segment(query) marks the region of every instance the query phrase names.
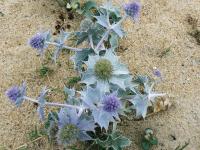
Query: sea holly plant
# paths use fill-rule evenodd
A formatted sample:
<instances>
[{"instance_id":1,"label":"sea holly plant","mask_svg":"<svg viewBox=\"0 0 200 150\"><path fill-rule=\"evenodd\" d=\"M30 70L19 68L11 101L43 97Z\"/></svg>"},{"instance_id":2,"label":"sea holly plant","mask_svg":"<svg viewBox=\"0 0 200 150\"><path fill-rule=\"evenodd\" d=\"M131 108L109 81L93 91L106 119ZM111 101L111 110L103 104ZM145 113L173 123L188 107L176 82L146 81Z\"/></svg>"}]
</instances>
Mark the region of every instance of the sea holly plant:
<instances>
[{"instance_id":1,"label":"sea holly plant","mask_svg":"<svg viewBox=\"0 0 200 150\"><path fill-rule=\"evenodd\" d=\"M153 91L154 83L148 77L140 76L133 78L126 65L120 62L115 50L118 46L118 40L126 34L122 28L122 22L129 17L134 21L138 21L142 5L138 2L130 2L122 6L125 16L121 15L120 10L112 4L112 0L109 0L101 6L94 5L94 3L89 2L84 6L90 9L95 7L95 12L85 16L87 17L80 23L80 30L72 32L61 31L58 38L54 38L50 31L42 32L38 33L29 39L29 45L38 52L38 54L44 58L50 44L55 47L52 59L55 63L63 49L67 49L73 51L74 53L71 59L73 61L75 70L78 74L77 78L71 81L73 83L64 88L65 99L60 103L49 101L46 97L51 90L43 88L35 100L27 95L25 82L20 86L13 86L6 91L6 95L12 103L19 107L22 103L27 101L38 104L37 110L40 120L45 122L45 128L50 140L54 140L58 144L67 147L74 144L79 141L89 141L95 145L99 145L104 150L111 149L116 150L120 150L130 145L130 141L119 133L116 129L121 116L124 115L131 110L136 116L145 118L148 112L148 107L152 107L157 98L165 95ZM53 112L45 112L45 107L58 107L57 111ZM74 86L76 82L82 83L78 91ZM70 46L68 41L73 39L74 43L71 44L77 47ZM104 139L94 135L107 135ZM97 134L99 128L101 132Z\"/></svg>"},{"instance_id":2,"label":"sea holly plant","mask_svg":"<svg viewBox=\"0 0 200 150\"><path fill-rule=\"evenodd\" d=\"M93 88L89 87L86 90L81 92L81 97L83 101L85 107L90 109L91 112L95 122L102 128L106 129L107 130L109 126L109 123L112 123L116 121L116 120L120 120L119 117L120 109L122 108L122 104L116 93L106 93L101 91L100 87Z\"/></svg>"},{"instance_id":3,"label":"sea holly plant","mask_svg":"<svg viewBox=\"0 0 200 150\"><path fill-rule=\"evenodd\" d=\"M117 56L114 53L112 49L108 49L110 50L106 50L105 54L103 56L95 55L91 55L88 57L88 61L85 62L87 69L86 71L82 73L82 82L86 84L87 86L95 84L102 90L105 92L108 92L109 90L110 85L108 84L113 84L125 90L126 88L126 81L131 78L130 74L126 66L125 65L120 63Z\"/></svg>"}]
</instances>

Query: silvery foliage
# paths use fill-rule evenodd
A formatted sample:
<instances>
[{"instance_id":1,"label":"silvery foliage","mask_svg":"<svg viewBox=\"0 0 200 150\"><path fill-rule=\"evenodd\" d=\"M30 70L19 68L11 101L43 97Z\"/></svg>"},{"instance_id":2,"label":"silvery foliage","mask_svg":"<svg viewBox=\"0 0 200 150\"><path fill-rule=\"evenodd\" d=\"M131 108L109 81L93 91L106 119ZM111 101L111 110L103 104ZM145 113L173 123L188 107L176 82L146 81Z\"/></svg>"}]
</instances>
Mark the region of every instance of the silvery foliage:
<instances>
[{"instance_id":1,"label":"silvery foliage","mask_svg":"<svg viewBox=\"0 0 200 150\"><path fill-rule=\"evenodd\" d=\"M93 87L89 87L82 91L80 92L82 101L83 101L85 107L89 109L91 112L95 122L102 128L108 129L110 121L111 122L115 122L117 119L118 121L120 120L119 115L121 108L122 110L122 105L120 100L117 97L117 93L106 93L101 91L100 87L92 88ZM111 102L113 103L106 103L105 100L106 98L110 98L107 100L112 100L113 97L114 101ZM111 107L113 106L117 106L115 108Z\"/></svg>"},{"instance_id":2,"label":"silvery foliage","mask_svg":"<svg viewBox=\"0 0 200 150\"><path fill-rule=\"evenodd\" d=\"M73 144L78 140L83 141L92 140L92 139L87 133L87 131L94 131L95 125L93 119L89 119L81 116L80 117L78 113L75 109L67 108L61 108L58 114L58 128L57 139L58 143L63 145L66 146L72 144Z\"/></svg>"},{"instance_id":3,"label":"silvery foliage","mask_svg":"<svg viewBox=\"0 0 200 150\"><path fill-rule=\"evenodd\" d=\"M41 120L45 119L44 109L46 105L55 106L61 106L59 113L49 113L47 129L48 135L51 137L57 138L58 143L65 145L73 143L77 140L89 140L93 139L86 133L89 131L94 131L95 125L108 130L110 123L114 125L120 120L120 115L124 115L128 108L125 107L129 101L132 103L131 108L136 110L136 116L146 117L148 107L152 105L156 100L157 97L165 95L153 91L154 84L146 77L140 76L135 79L133 79L127 67L119 61L115 51L118 46L118 40L124 36L125 34L120 24L126 19L127 15L134 15L135 11L135 7L130 7L126 6L126 15L122 17L118 8L114 7L110 0L107 3L100 7L96 7L96 13L89 16L81 22L80 31L73 32L71 33L62 31L59 37L55 40L52 39L49 31L34 36L29 43L32 48L36 49L39 53L43 55L48 45L54 45L56 48L52 58L55 63L57 59L63 48L64 48L74 51L74 55L70 58L73 61L75 70L77 70L81 78L81 83L85 83L82 87L83 90L79 91L65 87L64 91L67 96L66 104L62 104L47 102L45 98L48 90L45 87L41 92L37 100L34 100L25 96L25 86L20 87L13 87L8 90L6 94L10 100L14 102L17 106L21 104L24 99L39 103L38 112ZM73 44L80 47L87 43L87 46L83 48L76 48L65 45L67 40L72 37L77 41ZM125 145L129 145L130 141L125 141ZM118 145L118 149L123 148ZM143 89L141 92L141 85ZM67 136L69 133L71 137Z\"/></svg>"},{"instance_id":4,"label":"silvery foliage","mask_svg":"<svg viewBox=\"0 0 200 150\"><path fill-rule=\"evenodd\" d=\"M90 85L94 85L94 84L104 92L109 92L110 88L110 84L112 84L121 88L125 91L128 86L128 85L126 81L130 81L131 77L131 76L125 64L120 63L118 58L115 54L110 48L108 51L107 49L105 53L103 56L95 55L90 55L89 54L88 61L84 62L85 65L86 63L87 69L86 71L82 73L82 83L84 83L88 86ZM98 64L101 60L105 60L109 62L110 62L111 67L107 69L112 69L110 70L104 70L107 68L98 68L99 66L97 66ZM101 76L106 76L103 74L99 74L103 72L103 73L107 73L110 75L105 78L101 78ZM98 70L98 69L99 69L99 73Z\"/></svg>"},{"instance_id":5,"label":"silvery foliage","mask_svg":"<svg viewBox=\"0 0 200 150\"><path fill-rule=\"evenodd\" d=\"M133 105L133 108L136 109L136 116L138 117L142 116L144 119L146 116L148 107L153 105L153 104L156 100L157 97L160 97L165 95L165 93L157 93L153 91L153 87L155 83L152 82L148 77L144 76L138 76L135 80L134 82L139 85L138 86L136 89L137 91L136 93L130 101ZM143 89L141 92L140 89L140 85Z\"/></svg>"},{"instance_id":6,"label":"silvery foliage","mask_svg":"<svg viewBox=\"0 0 200 150\"><path fill-rule=\"evenodd\" d=\"M49 91L45 86L40 93L39 97L38 98L38 106L37 110L40 120L43 121L45 120L45 113L44 108L45 110L46 97L48 91Z\"/></svg>"}]
</instances>

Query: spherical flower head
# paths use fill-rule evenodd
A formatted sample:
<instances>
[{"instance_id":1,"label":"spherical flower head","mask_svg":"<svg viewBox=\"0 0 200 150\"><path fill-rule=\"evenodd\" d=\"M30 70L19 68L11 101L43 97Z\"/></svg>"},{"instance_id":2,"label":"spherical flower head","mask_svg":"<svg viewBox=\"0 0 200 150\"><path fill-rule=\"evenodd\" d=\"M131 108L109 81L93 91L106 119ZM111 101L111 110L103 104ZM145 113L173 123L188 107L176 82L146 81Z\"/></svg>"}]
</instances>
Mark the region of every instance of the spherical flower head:
<instances>
[{"instance_id":1,"label":"spherical flower head","mask_svg":"<svg viewBox=\"0 0 200 150\"><path fill-rule=\"evenodd\" d=\"M109 94L111 95L106 95L103 100L103 110L107 112L115 112L119 109L121 105L120 101L116 95L114 94Z\"/></svg>"},{"instance_id":2,"label":"spherical flower head","mask_svg":"<svg viewBox=\"0 0 200 150\"><path fill-rule=\"evenodd\" d=\"M127 15L133 18L134 21L137 21L140 14L141 6L142 5L138 2L132 2L124 5L124 9Z\"/></svg>"},{"instance_id":3,"label":"spherical flower head","mask_svg":"<svg viewBox=\"0 0 200 150\"><path fill-rule=\"evenodd\" d=\"M158 70L155 66L153 69L153 74L158 77L160 78L161 76L161 72L159 70L159 68Z\"/></svg>"},{"instance_id":4,"label":"spherical flower head","mask_svg":"<svg viewBox=\"0 0 200 150\"><path fill-rule=\"evenodd\" d=\"M6 95L12 102L16 102L17 99L21 96L21 92L19 87L15 86L12 87L6 91Z\"/></svg>"},{"instance_id":5,"label":"spherical flower head","mask_svg":"<svg viewBox=\"0 0 200 150\"><path fill-rule=\"evenodd\" d=\"M21 105L24 99L24 97L26 94L26 84L24 81L23 84L20 86L14 86L8 89L5 93L8 98L18 107Z\"/></svg>"},{"instance_id":6,"label":"spherical flower head","mask_svg":"<svg viewBox=\"0 0 200 150\"><path fill-rule=\"evenodd\" d=\"M30 39L29 44L32 48L40 50L44 49L45 45L45 36L41 33L39 33L35 35Z\"/></svg>"},{"instance_id":7,"label":"spherical flower head","mask_svg":"<svg viewBox=\"0 0 200 150\"><path fill-rule=\"evenodd\" d=\"M97 61L95 65L95 74L98 79L103 80L107 80L111 78L113 70L113 67L110 61L106 59L101 59Z\"/></svg>"},{"instance_id":8,"label":"spherical flower head","mask_svg":"<svg viewBox=\"0 0 200 150\"><path fill-rule=\"evenodd\" d=\"M72 124L67 124L65 125L59 130L58 135L58 140L59 142L64 144L65 145L72 144L70 143L75 143L78 137L80 131L78 127L76 125Z\"/></svg>"}]
</instances>

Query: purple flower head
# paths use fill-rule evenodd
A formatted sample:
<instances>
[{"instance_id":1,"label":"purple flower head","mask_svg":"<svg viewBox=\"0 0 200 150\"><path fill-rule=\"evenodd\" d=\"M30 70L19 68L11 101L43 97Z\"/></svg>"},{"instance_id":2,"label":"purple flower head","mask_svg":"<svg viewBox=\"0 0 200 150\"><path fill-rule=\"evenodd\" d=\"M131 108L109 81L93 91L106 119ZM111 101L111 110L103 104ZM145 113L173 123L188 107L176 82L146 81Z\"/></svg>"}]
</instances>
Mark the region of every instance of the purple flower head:
<instances>
[{"instance_id":1,"label":"purple flower head","mask_svg":"<svg viewBox=\"0 0 200 150\"><path fill-rule=\"evenodd\" d=\"M42 33L38 33L32 37L29 41L29 44L32 48L37 49L39 54L43 54L44 53L44 49L46 49L48 45L46 42L49 41L50 37L50 32L44 32Z\"/></svg>"},{"instance_id":2,"label":"purple flower head","mask_svg":"<svg viewBox=\"0 0 200 150\"><path fill-rule=\"evenodd\" d=\"M15 102L16 101L19 96L20 98L21 93L20 95L20 90L18 86L14 86L10 88L6 91L6 96L13 102Z\"/></svg>"},{"instance_id":3,"label":"purple flower head","mask_svg":"<svg viewBox=\"0 0 200 150\"><path fill-rule=\"evenodd\" d=\"M103 100L103 110L107 112L115 112L120 108L120 104L121 105L119 100L116 95L112 93L113 94L107 95L105 96Z\"/></svg>"},{"instance_id":4,"label":"purple flower head","mask_svg":"<svg viewBox=\"0 0 200 150\"><path fill-rule=\"evenodd\" d=\"M98 87L95 88L87 87L88 88L81 92L81 98L85 107L89 109L91 112L95 122L96 123L102 128L106 129L107 130L109 126L109 123L114 122L117 120L121 120L119 119L119 115L122 109L122 105L119 98L117 96L117 91L113 93L105 95L105 92L104 92Z\"/></svg>"},{"instance_id":5,"label":"purple flower head","mask_svg":"<svg viewBox=\"0 0 200 150\"><path fill-rule=\"evenodd\" d=\"M128 3L124 5L124 9L127 15L133 18L134 21L137 21L139 17L141 9L141 4L138 2L130 2L132 3Z\"/></svg>"},{"instance_id":6,"label":"purple flower head","mask_svg":"<svg viewBox=\"0 0 200 150\"><path fill-rule=\"evenodd\" d=\"M161 72L159 70L159 68L158 70L155 66L153 69L153 74L157 77L161 78Z\"/></svg>"},{"instance_id":7,"label":"purple flower head","mask_svg":"<svg viewBox=\"0 0 200 150\"><path fill-rule=\"evenodd\" d=\"M14 103L18 106L23 102L26 90L26 86L24 82L22 85L23 86L14 86L8 89L5 94L6 94L7 97Z\"/></svg>"},{"instance_id":8,"label":"purple flower head","mask_svg":"<svg viewBox=\"0 0 200 150\"><path fill-rule=\"evenodd\" d=\"M57 135L57 140L59 144L63 144L65 146L72 144L73 144L78 140L85 141L93 139L85 132L90 131L94 131L95 125L93 120L91 119L86 119L82 117L79 117L77 112L75 109L63 108L62 108L58 114L59 121L58 122L58 127L59 129Z\"/></svg>"}]
</instances>

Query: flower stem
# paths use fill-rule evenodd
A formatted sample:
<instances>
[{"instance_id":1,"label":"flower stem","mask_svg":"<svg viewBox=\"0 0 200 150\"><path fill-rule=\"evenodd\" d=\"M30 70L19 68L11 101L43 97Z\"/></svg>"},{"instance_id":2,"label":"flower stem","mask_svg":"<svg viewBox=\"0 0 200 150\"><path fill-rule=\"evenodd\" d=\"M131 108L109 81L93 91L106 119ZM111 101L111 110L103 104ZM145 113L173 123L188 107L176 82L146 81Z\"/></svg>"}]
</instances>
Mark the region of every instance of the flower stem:
<instances>
[{"instance_id":1,"label":"flower stem","mask_svg":"<svg viewBox=\"0 0 200 150\"><path fill-rule=\"evenodd\" d=\"M77 109L81 110L86 109L84 107L72 105L66 104L57 103L51 102L45 102L45 105L52 106L65 107ZM39 105L39 101L35 99L25 96L24 95L24 99L25 99L34 103L38 103Z\"/></svg>"},{"instance_id":2,"label":"flower stem","mask_svg":"<svg viewBox=\"0 0 200 150\"><path fill-rule=\"evenodd\" d=\"M103 36L97 45L94 51L97 52L99 48L102 44L104 41L108 36L112 30L113 29L117 26L121 24L127 17L127 15L125 15L120 21L115 24L112 24L107 30L104 34Z\"/></svg>"},{"instance_id":3,"label":"flower stem","mask_svg":"<svg viewBox=\"0 0 200 150\"><path fill-rule=\"evenodd\" d=\"M64 45L61 47L74 51L82 51L82 49L70 47L66 45ZM47 42L45 43L57 46L60 46L63 45L55 42Z\"/></svg>"},{"instance_id":4,"label":"flower stem","mask_svg":"<svg viewBox=\"0 0 200 150\"><path fill-rule=\"evenodd\" d=\"M121 24L127 17L127 15L126 15L124 16L123 17L123 18L117 22L117 23L112 25L111 28L112 29Z\"/></svg>"},{"instance_id":5,"label":"flower stem","mask_svg":"<svg viewBox=\"0 0 200 150\"><path fill-rule=\"evenodd\" d=\"M97 52L100 47L109 34L110 34L111 30L112 29L108 29L104 34L103 36L97 45L94 51Z\"/></svg>"},{"instance_id":6,"label":"flower stem","mask_svg":"<svg viewBox=\"0 0 200 150\"><path fill-rule=\"evenodd\" d=\"M89 40L91 48L94 49L94 43L93 42L92 35L89 35Z\"/></svg>"}]
</instances>

